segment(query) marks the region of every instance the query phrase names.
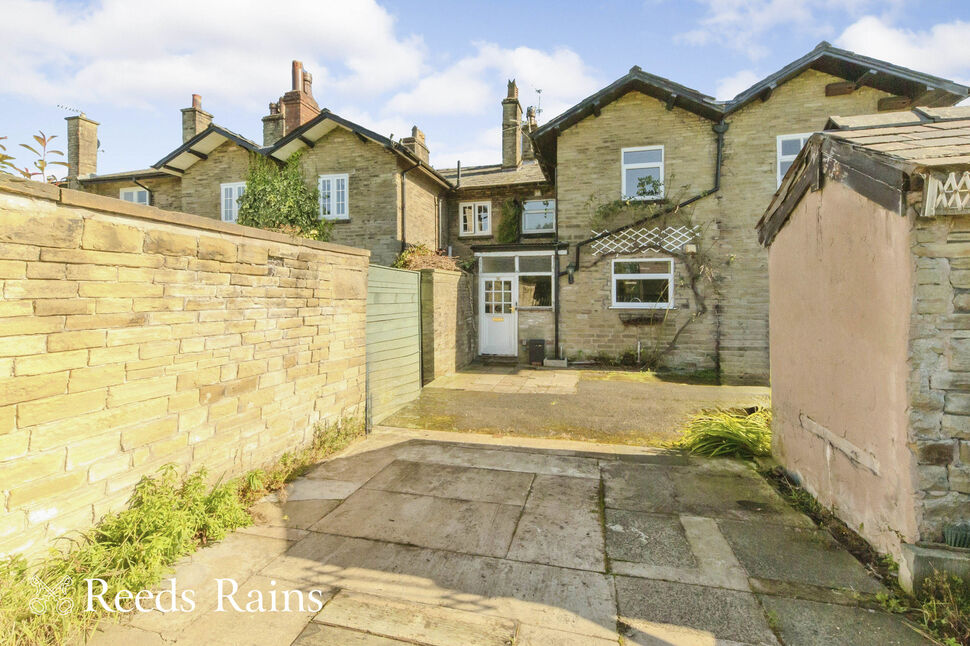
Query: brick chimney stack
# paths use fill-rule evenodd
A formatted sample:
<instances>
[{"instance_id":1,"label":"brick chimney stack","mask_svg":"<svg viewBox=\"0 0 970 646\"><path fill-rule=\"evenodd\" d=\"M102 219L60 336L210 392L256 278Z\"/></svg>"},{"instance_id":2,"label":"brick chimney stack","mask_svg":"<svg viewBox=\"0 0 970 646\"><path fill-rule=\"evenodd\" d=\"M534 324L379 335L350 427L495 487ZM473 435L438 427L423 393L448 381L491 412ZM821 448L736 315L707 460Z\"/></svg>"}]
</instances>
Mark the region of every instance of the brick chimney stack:
<instances>
[{"instance_id":1,"label":"brick chimney stack","mask_svg":"<svg viewBox=\"0 0 970 646\"><path fill-rule=\"evenodd\" d=\"M284 94L280 101L285 127L285 134L290 133L316 116L321 111L312 95L312 75L303 68L302 62L296 60L292 61L292 86L290 91Z\"/></svg>"},{"instance_id":2,"label":"brick chimney stack","mask_svg":"<svg viewBox=\"0 0 970 646\"><path fill-rule=\"evenodd\" d=\"M518 99L518 89L514 79L508 81L508 95L502 102L503 109L502 132L502 168L517 168L522 162L522 109Z\"/></svg>"},{"instance_id":3,"label":"brick chimney stack","mask_svg":"<svg viewBox=\"0 0 970 646\"><path fill-rule=\"evenodd\" d=\"M78 188L77 179L94 175L97 171L97 160L98 144L97 131L99 123L87 118L83 112L79 115L67 117L67 156L68 168L67 177L69 188Z\"/></svg>"},{"instance_id":4,"label":"brick chimney stack","mask_svg":"<svg viewBox=\"0 0 970 646\"><path fill-rule=\"evenodd\" d=\"M182 130L183 144L207 128L212 122L213 118L211 114L203 110L201 106L201 96L197 94L193 94L191 107L182 109Z\"/></svg>"},{"instance_id":5,"label":"brick chimney stack","mask_svg":"<svg viewBox=\"0 0 970 646\"><path fill-rule=\"evenodd\" d=\"M425 135L417 126L413 126L410 137L403 138L401 141L402 145L414 154L419 159L425 163L429 163L429 151L425 142Z\"/></svg>"},{"instance_id":6,"label":"brick chimney stack","mask_svg":"<svg viewBox=\"0 0 970 646\"><path fill-rule=\"evenodd\" d=\"M525 132L531 135L537 128L536 112L535 107L531 106L526 109L526 119ZM531 160L535 159L535 154L533 148L531 137L523 137L522 154L524 160Z\"/></svg>"},{"instance_id":7,"label":"brick chimney stack","mask_svg":"<svg viewBox=\"0 0 970 646\"><path fill-rule=\"evenodd\" d=\"M285 118L282 109L283 107L281 102L269 103L269 115L262 117L263 127L263 146L268 147L274 145L285 135Z\"/></svg>"}]
</instances>

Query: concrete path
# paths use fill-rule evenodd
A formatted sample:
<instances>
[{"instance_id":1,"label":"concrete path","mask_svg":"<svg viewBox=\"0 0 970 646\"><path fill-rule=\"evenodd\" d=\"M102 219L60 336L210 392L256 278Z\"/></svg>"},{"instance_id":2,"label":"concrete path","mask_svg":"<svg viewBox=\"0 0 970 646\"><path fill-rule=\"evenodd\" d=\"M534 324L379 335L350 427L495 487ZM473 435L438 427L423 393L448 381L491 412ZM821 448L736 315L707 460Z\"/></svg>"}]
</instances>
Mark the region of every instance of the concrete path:
<instances>
[{"instance_id":1,"label":"concrete path","mask_svg":"<svg viewBox=\"0 0 970 646\"><path fill-rule=\"evenodd\" d=\"M132 613L124 624L105 625L92 641L96 646L158 644L345 646L679 646L798 645L905 646L930 643L896 617L879 611L873 596L883 588L848 553L789 506L754 472L738 462L702 460L650 449L531 439L503 440L476 435L380 430L289 486L286 502L270 499L256 506L261 522L180 563L175 576L177 591L195 591L192 611Z\"/></svg>"},{"instance_id":2,"label":"concrete path","mask_svg":"<svg viewBox=\"0 0 970 646\"><path fill-rule=\"evenodd\" d=\"M698 385L665 381L651 373L627 371L537 369L533 368L473 365L455 374L439 378L424 388L419 398L383 421L385 425L395 427L521 435L652 446L675 438L683 424L691 415L703 409L719 406L749 406L768 402L769 390L763 387Z\"/></svg>"}]
</instances>

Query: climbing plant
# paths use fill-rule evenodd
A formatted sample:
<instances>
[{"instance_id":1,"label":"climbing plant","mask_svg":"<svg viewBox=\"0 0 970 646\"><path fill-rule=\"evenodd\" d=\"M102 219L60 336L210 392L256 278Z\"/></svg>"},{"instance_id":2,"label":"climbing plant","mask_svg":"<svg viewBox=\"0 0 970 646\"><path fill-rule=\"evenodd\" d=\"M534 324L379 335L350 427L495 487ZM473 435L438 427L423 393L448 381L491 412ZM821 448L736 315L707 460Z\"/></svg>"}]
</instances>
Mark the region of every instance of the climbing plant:
<instances>
[{"instance_id":1,"label":"climbing plant","mask_svg":"<svg viewBox=\"0 0 970 646\"><path fill-rule=\"evenodd\" d=\"M496 232L496 241L503 243L518 243L521 233L522 203L514 199L508 199L502 205L502 216Z\"/></svg>"},{"instance_id":2,"label":"climbing plant","mask_svg":"<svg viewBox=\"0 0 970 646\"><path fill-rule=\"evenodd\" d=\"M300 163L301 153L295 153L282 167L261 155L251 154L245 190L238 203L239 211L238 222L244 225L277 231L295 236L325 241L330 239L333 222L319 218L319 190L304 178Z\"/></svg>"}]
</instances>

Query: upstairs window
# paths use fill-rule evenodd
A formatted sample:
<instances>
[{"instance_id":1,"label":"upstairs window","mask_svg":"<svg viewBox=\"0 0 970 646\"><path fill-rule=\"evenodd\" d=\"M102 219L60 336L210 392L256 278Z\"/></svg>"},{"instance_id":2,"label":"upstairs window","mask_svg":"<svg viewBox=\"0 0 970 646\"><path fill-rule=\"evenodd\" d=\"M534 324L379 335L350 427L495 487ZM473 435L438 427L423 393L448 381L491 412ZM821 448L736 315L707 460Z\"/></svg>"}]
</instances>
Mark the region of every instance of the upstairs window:
<instances>
[{"instance_id":1,"label":"upstairs window","mask_svg":"<svg viewBox=\"0 0 970 646\"><path fill-rule=\"evenodd\" d=\"M777 173L777 186L780 186L782 180L799 153L813 133L801 133L803 134L781 135L777 137L777 161L776 165Z\"/></svg>"},{"instance_id":2,"label":"upstairs window","mask_svg":"<svg viewBox=\"0 0 970 646\"><path fill-rule=\"evenodd\" d=\"M228 222L237 222L238 218L238 200L245 192L246 185L244 181L234 183L225 183L221 184L221 212L222 220Z\"/></svg>"},{"instance_id":3,"label":"upstairs window","mask_svg":"<svg viewBox=\"0 0 970 646\"><path fill-rule=\"evenodd\" d=\"M491 202L485 201L483 202L467 202L459 204L459 215L460 223L459 236L486 236L491 234Z\"/></svg>"},{"instance_id":4,"label":"upstairs window","mask_svg":"<svg viewBox=\"0 0 970 646\"><path fill-rule=\"evenodd\" d=\"M624 148L621 150L622 182L621 195L624 199L661 199L664 194L664 146L647 146L643 147Z\"/></svg>"},{"instance_id":5,"label":"upstairs window","mask_svg":"<svg viewBox=\"0 0 970 646\"><path fill-rule=\"evenodd\" d=\"M522 222L522 233L526 234L547 233L552 233L555 228L555 200L531 200L525 201L523 205Z\"/></svg>"},{"instance_id":6,"label":"upstairs window","mask_svg":"<svg viewBox=\"0 0 970 646\"><path fill-rule=\"evenodd\" d=\"M146 189L138 188L126 188L120 190L120 199L133 203L147 205L149 204L149 193Z\"/></svg>"},{"instance_id":7,"label":"upstairs window","mask_svg":"<svg viewBox=\"0 0 970 646\"><path fill-rule=\"evenodd\" d=\"M673 309L674 304L673 297L673 260L668 258L653 258L651 259L614 259L612 263L612 299L614 308L652 309Z\"/></svg>"},{"instance_id":8,"label":"upstairs window","mask_svg":"<svg viewBox=\"0 0 970 646\"><path fill-rule=\"evenodd\" d=\"M318 183L320 206L320 218L328 220L349 220L348 193L348 174L320 175Z\"/></svg>"}]
</instances>

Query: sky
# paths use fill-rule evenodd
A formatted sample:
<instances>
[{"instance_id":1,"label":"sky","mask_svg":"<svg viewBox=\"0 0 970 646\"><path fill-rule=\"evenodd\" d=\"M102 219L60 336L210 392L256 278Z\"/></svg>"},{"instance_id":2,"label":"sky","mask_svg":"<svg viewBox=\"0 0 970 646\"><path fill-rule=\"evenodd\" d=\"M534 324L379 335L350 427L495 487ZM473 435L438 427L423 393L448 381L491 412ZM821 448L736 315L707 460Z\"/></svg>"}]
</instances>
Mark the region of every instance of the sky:
<instances>
[{"instance_id":1,"label":"sky","mask_svg":"<svg viewBox=\"0 0 970 646\"><path fill-rule=\"evenodd\" d=\"M299 59L313 76L313 93L319 105L374 131L397 138L408 135L413 124L425 131L433 165L441 167L499 162L501 103L508 78L517 79L522 106L539 105L542 123L628 72L632 65L726 100L827 40L840 47L970 85L970 1L957 0L701 0L460 2L437 0L287 0L277 4L251 0L0 0L2 46L0 55L0 137L22 166L32 161L30 153L18 146L38 131L57 135L53 146L66 151L64 118L80 111L100 123L98 173L147 168L181 144L181 112L196 92L217 124L262 143L262 116L290 85L290 60Z\"/></svg>"}]
</instances>

